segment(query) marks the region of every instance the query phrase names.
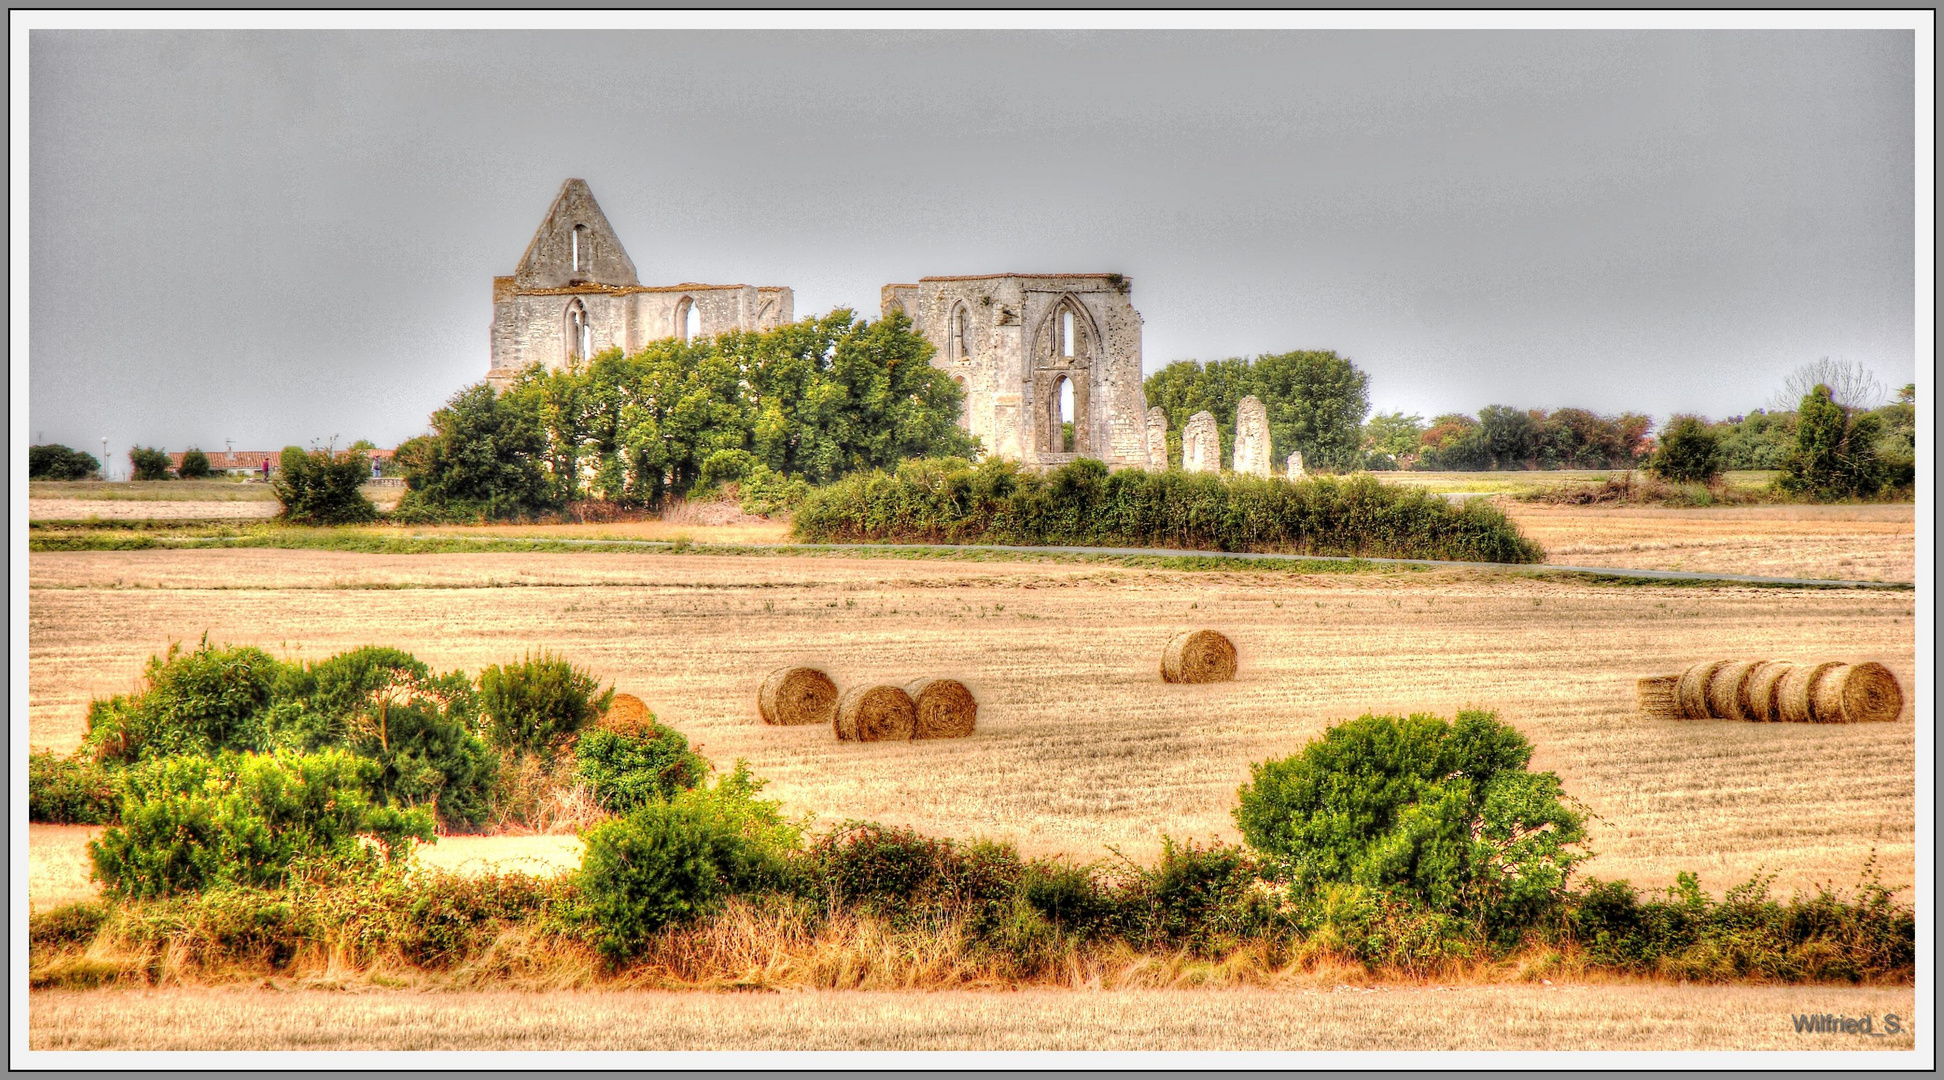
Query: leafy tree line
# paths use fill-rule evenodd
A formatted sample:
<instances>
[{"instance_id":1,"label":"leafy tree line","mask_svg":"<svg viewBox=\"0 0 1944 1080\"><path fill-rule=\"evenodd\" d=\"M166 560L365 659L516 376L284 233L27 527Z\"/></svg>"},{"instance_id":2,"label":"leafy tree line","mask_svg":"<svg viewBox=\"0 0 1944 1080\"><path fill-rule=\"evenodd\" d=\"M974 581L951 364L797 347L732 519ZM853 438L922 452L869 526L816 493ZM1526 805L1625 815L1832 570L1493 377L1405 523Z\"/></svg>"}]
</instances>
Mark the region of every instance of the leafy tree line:
<instances>
[{"instance_id":1,"label":"leafy tree line","mask_svg":"<svg viewBox=\"0 0 1944 1080\"><path fill-rule=\"evenodd\" d=\"M1221 459L1225 466L1232 461L1237 407L1244 397L1253 395L1264 403L1269 422L1272 464L1278 467L1293 452L1302 452L1306 466L1345 472L1362 466L1361 425L1370 408L1368 375L1333 351L1297 351L1248 359L1234 358L1208 362L1178 361L1145 378L1144 390L1149 407L1161 407L1168 420L1168 461L1179 466L1181 459L1181 429L1196 412L1207 410L1215 417L1221 439Z\"/></svg>"},{"instance_id":2,"label":"leafy tree line","mask_svg":"<svg viewBox=\"0 0 1944 1080\"><path fill-rule=\"evenodd\" d=\"M555 511L576 500L595 499L626 506L652 507L716 478L790 477L818 483L927 454L973 454L977 445L958 425L963 397L956 383L929 363L934 350L901 313L873 323L841 310L762 333L734 332L711 339L658 341L629 356L614 350L556 372L530 367L502 394L483 383L464 389L431 417L433 432L402 444L397 455L410 489L399 511L405 517L524 517Z\"/></svg>"},{"instance_id":3,"label":"leafy tree line","mask_svg":"<svg viewBox=\"0 0 1944 1080\"><path fill-rule=\"evenodd\" d=\"M1393 412L1376 415L1362 429L1365 467L1378 470L1395 468L1440 471L1631 468L1650 448L1651 419L1635 412L1610 417L1577 408L1523 410L1503 405L1491 405L1479 410L1478 417L1457 413L1439 415L1427 423L1420 415Z\"/></svg>"},{"instance_id":4,"label":"leafy tree line","mask_svg":"<svg viewBox=\"0 0 1944 1080\"><path fill-rule=\"evenodd\" d=\"M1648 467L1668 480L1709 483L1727 469L1756 468L1781 470L1777 485L1791 494L1816 498L1866 498L1911 487L1915 479L1916 424L1914 383L1899 391L1896 402L1874 409L1842 405L1829 386L1815 384L1792 413L1756 413L1716 423L1691 415L1674 416L1666 427Z\"/></svg>"},{"instance_id":5,"label":"leafy tree line","mask_svg":"<svg viewBox=\"0 0 1944 1080\"><path fill-rule=\"evenodd\" d=\"M90 454L72 449L62 444L42 444L28 447L28 467L30 480L83 480L97 477L101 467L100 461Z\"/></svg>"}]
</instances>

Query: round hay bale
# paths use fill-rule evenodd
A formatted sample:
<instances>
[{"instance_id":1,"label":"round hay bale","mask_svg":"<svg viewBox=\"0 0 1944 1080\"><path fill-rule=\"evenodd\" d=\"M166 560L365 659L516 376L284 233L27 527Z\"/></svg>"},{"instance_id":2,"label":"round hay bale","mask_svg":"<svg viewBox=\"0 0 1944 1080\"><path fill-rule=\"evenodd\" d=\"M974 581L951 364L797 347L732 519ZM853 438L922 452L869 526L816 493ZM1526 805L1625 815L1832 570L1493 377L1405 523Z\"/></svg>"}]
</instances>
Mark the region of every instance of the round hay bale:
<instances>
[{"instance_id":1,"label":"round hay bale","mask_svg":"<svg viewBox=\"0 0 1944 1080\"><path fill-rule=\"evenodd\" d=\"M1710 716L1721 719L1747 720L1744 696L1748 680L1758 662L1730 662L1716 670L1710 678L1707 689L1706 698Z\"/></svg>"},{"instance_id":2,"label":"round hay bale","mask_svg":"<svg viewBox=\"0 0 1944 1080\"><path fill-rule=\"evenodd\" d=\"M1660 719L1679 719L1678 704L1676 694L1679 679L1679 675L1646 676L1637 680L1638 707L1643 716Z\"/></svg>"},{"instance_id":3,"label":"round hay bale","mask_svg":"<svg viewBox=\"0 0 1944 1080\"><path fill-rule=\"evenodd\" d=\"M1175 635L1165 646L1160 665L1162 677L1167 683L1207 683L1233 680L1237 665L1237 654L1233 643L1221 633L1211 630L1196 630Z\"/></svg>"},{"instance_id":4,"label":"round hay bale","mask_svg":"<svg viewBox=\"0 0 1944 1080\"><path fill-rule=\"evenodd\" d=\"M1763 722L1777 722L1781 720L1779 701L1777 697L1781 681L1796 665L1786 661L1766 662L1760 669L1751 675L1746 695L1752 720Z\"/></svg>"},{"instance_id":5,"label":"round hay bale","mask_svg":"<svg viewBox=\"0 0 1944 1080\"><path fill-rule=\"evenodd\" d=\"M1904 704L1901 689L1893 673L1882 664L1868 662L1862 664L1841 666L1828 670L1812 689L1811 712L1818 723L1886 722L1896 720Z\"/></svg>"},{"instance_id":6,"label":"round hay bale","mask_svg":"<svg viewBox=\"0 0 1944 1080\"><path fill-rule=\"evenodd\" d=\"M839 740L876 741L911 739L915 724L915 707L911 697L904 689L891 685L853 686L838 699L834 724L835 731Z\"/></svg>"},{"instance_id":7,"label":"round hay bale","mask_svg":"<svg viewBox=\"0 0 1944 1080\"><path fill-rule=\"evenodd\" d=\"M1677 703L1680 719L1700 719L1709 717L1707 692L1716 671L1727 665L1728 661L1699 662L1690 666L1681 674L1677 686Z\"/></svg>"},{"instance_id":8,"label":"round hay bale","mask_svg":"<svg viewBox=\"0 0 1944 1080\"><path fill-rule=\"evenodd\" d=\"M1827 663L1794 666L1781 680L1776 689L1776 716L1783 722L1802 723L1813 722L1814 718L1812 705L1815 685L1826 672L1842 665Z\"/></svg>"},{"instance_id":9,"label":"round hay bale","mask_svg":"<svg viewBox=\"0 0 1944 1080\"><path fill-rule=\"evenodd\" d=\"M834 719L838 690L835 683L822 671L807 667L785 667L772 672L760 687L758 698L759 710L764 724L787 726L830 723Z\"/></svg>"},{"instance_id":10,"label":"round hay bale","mask_svg":"<svg viewBox=\"0 0 1944 1080\"><path fill-rule=\"evenodd\" d=\"M625 693L616 693L608 708L603 714L599 725L602 729L625 735L636 735L650 729L656 721L654 715L639 697Z\"/></svg>"},{"instance_id":11,"label":"round hay bale","mask_svg":"<svg viewBox=\"0 0 1944 1080\"><path fill-rule=\"evenodd\" d=\"M907 684L906 690L914 702L915 718L911 738L918 739L967 737L974 732L978 703L970 690L959 680L947 678L921 678Z\"/></svg>"}]
</instances>

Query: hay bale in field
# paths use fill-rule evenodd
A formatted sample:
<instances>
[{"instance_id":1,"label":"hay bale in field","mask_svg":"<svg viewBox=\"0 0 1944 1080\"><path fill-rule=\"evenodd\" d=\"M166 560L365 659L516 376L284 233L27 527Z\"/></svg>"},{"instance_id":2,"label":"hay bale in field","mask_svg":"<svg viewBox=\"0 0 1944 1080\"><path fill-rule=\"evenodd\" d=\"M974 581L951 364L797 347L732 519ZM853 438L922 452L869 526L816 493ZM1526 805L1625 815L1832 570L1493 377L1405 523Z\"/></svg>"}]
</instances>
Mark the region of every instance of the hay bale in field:
<instances>
[{"instance_id":1,"label":"hay bale in field","mask_svg":"<svg viewBox=\"0 0 1944 1080\"><path fill-rule=\"evenodd\" d=\"M911 739L915 724L915 707L911 696L902 688L890 685L853 686L839 698L833 726L839 740L874 741Z\"/></svg>"},{"instance_id":2,"label":"hay bale in field","mask_svg":"<svg viewBox=\"0 0 1944 1080\"><path fill-rule=\"evenodd\" d=\"M974 732L978 704L970 690L959 680L947 678L920 678L906 685L906 690L914 702L915 716L912 739L967 737Z\"/></svg>"},{"instance_id":3,"label":"hay bale in field","mask_svg":"<svg viewBox=\"0 0 1944 1080\"><path fill-rule=\"evenodd\" d=\"M1638 707L1642 715L1658 719L1679 719L1679 711L1676 692L1679 681L1679 675L1646 676L1637 680Z\"/></svg>"},{"instance_id":4,"label":"hay bale in field","mask_svg":"<svg viewBox=\"0 0 1944 1080\"><path fill-rule=\"evenodd\" d=\"M616 693L602 717L598 727L623 735L637 735L651 728L655 720L654 715L639 697L625 693Z\"/></svg>"},{"instance_id":5,"label":"hay bale in field","mask_svg":"<svg viewBox=\"0 0 1944 1080\"><path fill-rule=\"evenodd\" d=\"M806 667L786 667L775 670L766 678L759 691L758 699L759 711L765 724L786 726L832 723L839 694L836 684L822 670Z\"/></svg>"},{"instance_id":6,"label":"hay bale in field","mask_svg":"<svg viewBox=\"0 0 1944 1080\"><path fill-rule=\"evenodd\" d=\"M1196 630L1175 635L1165 646L1160 666L1163 679L1169 683L1205 683L1233 680L1236 670L1236 650L1232 642L1219 632L1211 630Z\"/></svg>"},{"instance_id":7,"label":"hay bale in field","mask_svg":"<svg viewBox=\"0 0 1944 1080\"><path fill-rule=\"evenodd\" d=\"M1729 661L1715 661L1692 664L1682 672L1677 685L1677 703L1680 719L1703 719L1709 716L1707 692L1715 673Z\"/></svg>"},{"instance_id":8,"label":"hay bale in field","mask_svg":"<svg viewBox=\"0 0 1944 1080\"><path fill-rule=\"evenodd\" d=\"M1842 665L1830 662L1811 665L1796 665L1782 679L1776 689L1776 716L1782 722L1805 723L1814 722L1813 703L1815 686L1828 671Z\"/></svg>"},{"instance_id":9,"label":"hay bale in field","mask_svg":"<svg viewBox=\"0 0 1944 1080\"><path fill-rule=\"evenodd\" d=\"M1901 713L1904 699L1895 676L1883 664L1868 662L1864 664L1835 666L1826 671L1811 689L1810 711L1817 723L1889 722L1895 720Z\"/></svg>"},{"instance_id":10,"label":"hay bale in field","mask_svg":"<svg viewBox=\"0 0 1944 1080\"><path fill-rule=\"evenodd\" d=\"M1721 719L1750 720L1745 697L1748 681L1760 662L1736 661L1717 668L1709 680L1706 695L1709 716Z\"/></svg>"},{"instance_id":11,"label":"hay bale in field","mask_svg":"<svg viewBox=\"0 0 1944 1080\"><path fill-rule=\"evenodd\" d=\"M1749 703L1750 719L1759 722L1778 722L1782 719L1778 696L1781 680L1797 665L1786 661L1765 662L1760 670L1751 675L1746 694Z\"/></svg>"}]
</instances>

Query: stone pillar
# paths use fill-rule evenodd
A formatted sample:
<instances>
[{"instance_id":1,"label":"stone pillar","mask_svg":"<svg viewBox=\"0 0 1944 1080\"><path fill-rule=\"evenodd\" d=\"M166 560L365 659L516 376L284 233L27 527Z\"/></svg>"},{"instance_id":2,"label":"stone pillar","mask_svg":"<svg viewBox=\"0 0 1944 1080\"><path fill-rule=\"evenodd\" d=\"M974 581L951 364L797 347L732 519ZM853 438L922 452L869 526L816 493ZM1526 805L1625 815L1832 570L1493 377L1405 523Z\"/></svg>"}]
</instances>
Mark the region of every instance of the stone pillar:
<instances>
[{"instance_id":1,"label":"stone pillar","mask_svg":"<svg viewBox=\"0 0 1944 1080\"><path fill-rule=\"evenodd\" d=\"M1291 454L1287 460L1288 472L1288 479L1293 481L1303 479L1305 474L1302 455L1299 451Z\"/></svg>"},{"instance_id":2,"label":"stone pillar","mask_svg":"<svg viewBox=\"0 0 1944 1080\"><path fill-rule=\"evenodd\" d=\"M1250 395L1242 399L1238 406L1233 451L1233 469L1236 474L1268 478L1272 476L1270 460L1270 440L1265 406L1257 397Z\"/></svg>"},{"instance_id":3,"label":"stone pillar","mask_svg":"<svg viewBox=\"0 0 1944 1080\"><path fill-rule=\"evenodd\" d=\"M1205 410L1193 415L1182 430L1183 461L1182 465L1183 471L1220 473L1219 431L1217 423L1212 414Z\"/></svg>"},{"instance_id":4,"label":"stone pillar","mask_svg":"<svg viewBox=\"0 0 1944 1080\"><path fill-rule=\"evenodd\" d=\"M1146 416L1148 459L1148 467L1154 471L1164 471L1168 468L1167 423L1165 412L1159 405L1149 410Z\"/></svg>"}]
</instances>

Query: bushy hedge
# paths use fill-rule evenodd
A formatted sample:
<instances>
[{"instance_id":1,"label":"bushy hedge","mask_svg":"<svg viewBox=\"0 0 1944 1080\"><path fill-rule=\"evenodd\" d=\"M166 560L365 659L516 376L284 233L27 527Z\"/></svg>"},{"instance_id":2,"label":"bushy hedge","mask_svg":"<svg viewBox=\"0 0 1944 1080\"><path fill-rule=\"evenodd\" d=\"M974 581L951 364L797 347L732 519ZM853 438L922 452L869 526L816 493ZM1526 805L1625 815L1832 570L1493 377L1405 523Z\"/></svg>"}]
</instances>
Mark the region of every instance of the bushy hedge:
<instances>
[{"instance_id":1,"label":"bushy hedge","mask_svg":"<svg viewBox=\"0 0 1944 1080\"><path fill-rule=\"evenodd\" d=\"M119 800L119 771L85 757L59 757L45 752L31 754L29 760L29 821L59 824L107 824L117 819Z\"/></svg>"},{"instance_id":2,"label":"bushy hedge","mask_svg":"<svg viewBox=\"0 0 1944 1080\"><path fill-rule=\"evenodd\" d=\"M1544 551L1522 536L1502 512L1476 499L1457 505L1430 493L1382 484L1366 475L1296 481L1125 469L1111 473L1099 462L1081 460L1039 475L1002 460L923 459L906 462L893 474L878 472L854 476L811 492L799 506L793 523L797 538L809 542L991 543L1033 545L1148 546L1205 550L1530 563L1542 560Z\"/></svg>"},{"instance_id":3,"label":"bushy hedge","mask_svg":"<svg viewBox=\"0 0 1944 1080\"><path fill-rule=\"evenodd\" d=\"M327 449L318 449L307 452L295 446L285 448L281 455L279 473L271 484L283 508L280 516L288 522L306 525L333 525L371 522L379 516L376 507L362 492L361 487L370 475L370 458L360 449L339 454Z\"/></svg>"},{"instance_id":4,"label":"bushy hedge","mask_svg":"<svg viewBox=\"0 0 1944 1080\"><path fill-rule=\"evenodd\" d=\"M521 662L489 666L479 673L480 702L487 738L496 749L518 753L536 753L548 758L575 740L583 728L598 719L613 699L614 689L601 690L598 678L545 651L537 655L529 654Z\"/></svg>"},{"instance_id":5,"label":"bushy hedge","mask_svg":"<svg viewBox=\"0 0 1944 1080\"><path fill-rule=\"evenodd\" d=\"M372 807L367 794L379 765L340 750L313 754L223 754L216 757L162 757L134 767L126 774L119 824L88 845L95 871L111 896L142 898L197 891L218 885L267 886L283 883L296 865L360 868L409 854L411 839L431 840L434 821L427 810ZM361 837L369 835L377 844L370 847Z\"/></svg>"},{"instance_id":6,"label":"bushy hedge","mask_svg":"<svg viewBox=\"0 0 1944 1080\"><path fill-rule=\"evenodd\" d=\"M614 813L628 813L648 804L667 801L703 782L709 769L708 761L690 749L687 738L673 729L654 722L634 731L590 730L582 734L575 746L575 763L579 779L587 785L604 808Z\"/></svg>"},{"instance_id":7,"label":"bushy hedge","mask_svg":"<svg viewBox=\"0 0 1944 1080\"><path fill-rule=\"evenodd\" d=\"M102 464L92 455L57 443L30 446L28 454L29 478L36 480L83 480L98 477Z\"/></svg>"}]
</instances>

